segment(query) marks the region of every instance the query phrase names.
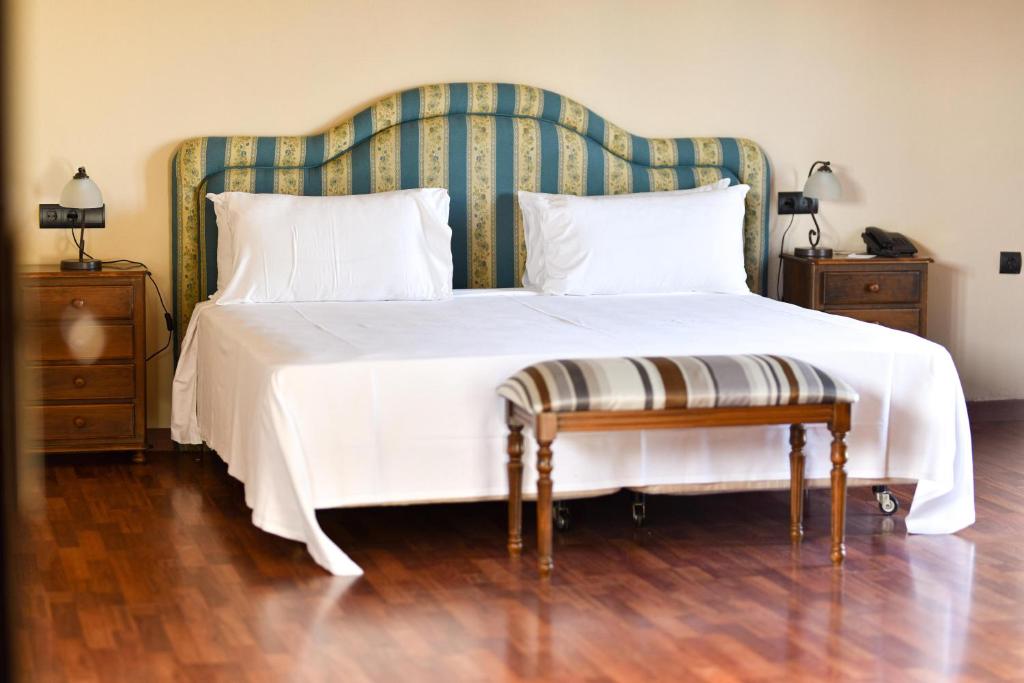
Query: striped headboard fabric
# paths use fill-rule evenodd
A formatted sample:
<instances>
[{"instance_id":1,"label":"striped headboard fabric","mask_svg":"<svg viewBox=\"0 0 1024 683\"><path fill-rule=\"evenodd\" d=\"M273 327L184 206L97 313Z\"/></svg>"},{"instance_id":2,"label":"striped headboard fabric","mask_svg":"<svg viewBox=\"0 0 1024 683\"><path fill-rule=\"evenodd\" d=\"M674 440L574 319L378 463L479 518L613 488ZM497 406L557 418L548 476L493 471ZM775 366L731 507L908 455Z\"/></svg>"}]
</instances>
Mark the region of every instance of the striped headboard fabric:
<instances>
[{"instance_id":1,"label":"striped headboard fabric","mask_svg":"<svg viewBox=\"0 0 1024 683\"><path fill-rule=\"evenodd\" d=\"M185 140L174 155L172 185L172 259L174 270L174 305L179 341L195 304L211 295L216 287L217 228L212 203L205 199L206 192L237 191L315 195L358 194L416 187L446 187L450 193L455 288L518 287L526 259L521 217L514 193L518 190L593 195L689 188L725 177L750 185L744 227L745 255L748 284L755 293L766 290L769 165L759 146L749 140L734 138L646 138L628 133L569 98L531 86L491 83L453 83L419 87L389 96L324 133L302 137L202 137Z\"/></svg>"}]
</instances>

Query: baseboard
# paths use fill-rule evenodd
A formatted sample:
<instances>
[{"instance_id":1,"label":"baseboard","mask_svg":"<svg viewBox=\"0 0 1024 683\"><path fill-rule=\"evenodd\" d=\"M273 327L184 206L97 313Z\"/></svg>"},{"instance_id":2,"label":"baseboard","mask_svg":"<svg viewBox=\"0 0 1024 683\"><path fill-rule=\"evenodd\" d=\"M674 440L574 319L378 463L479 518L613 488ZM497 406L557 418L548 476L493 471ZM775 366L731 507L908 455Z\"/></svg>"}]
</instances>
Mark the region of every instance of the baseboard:
<instances>
[{"instance_id":1,"label":"baseboard","mask_svg":"<svg viewBox=\"0 0 1024 683\"><path fill-rule=\"evenodd\" d=\"M1005 400L968 401L967 407L970 423L1014 421L1024 421L1024 399L1009 399Z\"/></svg>"},{"instance_id":2,"label":"baseboard","mask_svg":"<svg viewBox=\"0 0 1024 683\"><path fill-rule=\"evenodd\" d=\"M169 451L174 449L174 444L170 436L170 428L147 428L147 442L150 450L159 451Z\"/></svg>"}]
</instances>

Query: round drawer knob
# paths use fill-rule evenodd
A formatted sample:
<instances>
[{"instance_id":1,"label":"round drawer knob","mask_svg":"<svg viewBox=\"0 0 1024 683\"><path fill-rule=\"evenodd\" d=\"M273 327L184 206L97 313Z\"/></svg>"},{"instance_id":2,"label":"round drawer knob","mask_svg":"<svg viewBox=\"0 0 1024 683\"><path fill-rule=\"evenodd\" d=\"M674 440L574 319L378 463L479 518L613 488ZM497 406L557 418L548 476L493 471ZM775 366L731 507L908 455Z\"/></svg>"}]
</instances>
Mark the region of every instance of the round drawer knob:
<instances>
[{"instance_id":1,"label":"round drawer knob","mask_svg":"<svg viewBox=\"0 0 1024 683\"><path fill-rule=\"evenodd\" d=\"M73 382L74 386L81 388L85 386L86 380L82 377L74 377Z\"/></svg>"},{"instance_id":2,"label":"round drawer knob","mask_svg":"<svg viewBox=\"0 0 1024 683\"><path fill-rule=\"evenodd\" d=\"M71 301L72 307L79 309L83 308L85 305L85 300L81 298L76 298Z\"/></svg>"},{"instance_id":3,"label":"round drawer knob","mask_svg":"<svg viewBox=\"0 0 1024 683\"><path fill-rule=\"evenodd\" d=\"M877 283L871 283L866 286L867 291L872 293L876 293L880 291L880 285Z\"/></svg>"},{"instance_id":4,"label":"round drawer knob","mask_svg":"<svg viewBox=\"0 0 1024 683\"><path fill-rule=\"evenodd\" d=\"M84 418L80 416L73 419L73 423L76 428L81 428L85 426L86 422Z\"/></svg>"}]
</instances>

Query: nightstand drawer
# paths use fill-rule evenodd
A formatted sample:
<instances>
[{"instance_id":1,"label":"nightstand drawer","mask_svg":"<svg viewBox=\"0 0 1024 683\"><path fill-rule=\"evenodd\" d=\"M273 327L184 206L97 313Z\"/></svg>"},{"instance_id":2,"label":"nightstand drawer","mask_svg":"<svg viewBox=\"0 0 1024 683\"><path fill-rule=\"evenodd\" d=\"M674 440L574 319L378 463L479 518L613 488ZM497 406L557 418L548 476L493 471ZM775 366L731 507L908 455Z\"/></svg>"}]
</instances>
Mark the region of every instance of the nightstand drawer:
<instances>
[{"instance_id":1,"label":"nightstand drawer","mask_svg":"<svg viewBox=\"0 0 1024 683\"><path fill-rule=\"evenodd\" d=\"M920 303L922 295L921 271L908 271L890 272L833 272L827 271L823 273L823 305L828 306L859 304L877 304Z\"/></svg>"},{"instance_id":2,"label":"nightstand drawer","mask_svg":"<svg viewBox=\"0 0 1024 683\"><path fill-rule=\"evenodd\" d=\"M29 331L29 338L25 346L25 358L31 362L132 359L134 352L133 338L135 329L128 325L85 325L68 327L62 326L40 326Z\"/></svg>"},{"instance_id":3,"label":"nightstand drawer","mask_svg":"<svg viewBox=\"0 0 1024 683\"><path fill-rule=\"evenodd\" d=\"M29 373L33 385L38 387L42 396L49 400L90 399L132 399L135 395L135 367L129 364L119 365L47 366L30 368Z\"/></svg>"},{"instance_id":4,"label":"nightstand drawer","mask_svg":"<svg viewBox=\"0 0 1024 683\"><path fill-rule=\"evenodd\" d=\"M130 438L134 436L135 429L134 418L134 405L130 403L125 404L54 406L32 407L28 409L42 427L42 436L44 441L65 440L87 438Z\"/></svg>"},{"instance_id":5,"label":"nightstand drawer","mask_svg":"<svg viewBox=\"0 0 1024 683\"><path fill-rule=\"evenodd\" d=\"M130 285L110 285L108 286L34 286L24 288L24 311L28 319L39 321L61 321L69 311L98 320L131 320L133 313L134 288Z\"/></svg>"},{"instance_id":6,"label":"nightstand drawer","mask_svg":"<svg viewBox=\"0 0 1024 683\"><path fill-rule=\"evenodd\" d=\"M862 309L838 309L828 308L826 312L880 325L902 331L920 334L921 312L919 308L891 309L882 308Z\"/></svg>"}]
</instances>

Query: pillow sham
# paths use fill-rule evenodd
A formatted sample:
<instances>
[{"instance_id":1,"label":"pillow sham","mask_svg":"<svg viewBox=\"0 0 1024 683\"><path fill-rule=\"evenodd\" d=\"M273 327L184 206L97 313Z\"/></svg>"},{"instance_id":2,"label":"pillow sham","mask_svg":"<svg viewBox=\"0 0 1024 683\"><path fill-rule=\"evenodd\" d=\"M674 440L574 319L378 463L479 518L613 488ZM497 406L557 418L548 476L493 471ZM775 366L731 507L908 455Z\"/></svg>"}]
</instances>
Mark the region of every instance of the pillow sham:
<instances>
[{"instance_id":1,"label":"pillow sham","mask_svg":"<svg viewBox=\"0 0 1024 683\"><path fill-rule=\"evenodd\" d=\"M522 283L524 287L541 288L544 278L544 242L539 225L542 219L542 214L550 198L577 195L564 195L518 191L518 198L523 217L523 227L527 253L526 262ZM616 201L655 196L673 196L724 189L730 186L730 178L723 178L712 183L688 189L656 192L634 193L610 195L600 195L588 197L592 201Z\"/></svg>"},{"instance_id":2,"label":"pillow sham","mask_svg":"<svg viewBox=\"0 0 1024 683\"><path fill-rule=\"evenodd\" d=\"M447 225L450 197L444 188L419 188L382 193L344 196L302 196L232 192L206 195L215 205L219 230L228 236L230 271L215 297L218 304L314 301L431 300L451 298L452 286L451 228ZM221 241L218 245L218 272L221 267Z\"/></svg>"},{"instance_id":3,"label":"pillow sham","mask_svg":"<svg viewBox=\"0 0 1024 683\"><path fill-rule=\"evenodd\" d=\"M604 198L555 195L536 203L536 208L543 243L544 275L540 288L543 293L582 295L632 293L705 292L748 293L743 250L743 222L748 185L737 185L714 192L651 193L617 201L598 201Z\"/></svg>"},{"instance_id":4,"label":"pillow sham","mask_svg":"<svg viewBox=\"0 0 1024 683\"><path fill-rule=\"evenodd\" d=\"M216 288L217 292L222 291L231 277L233 269L234 248L227 206L229 200L220 200L230 195L247 193L229 192L219 194L208 193L206 196L213 204L217 226L217 255L216 259L217 271L217 279Z\"/></svg>"}]
</instances>

